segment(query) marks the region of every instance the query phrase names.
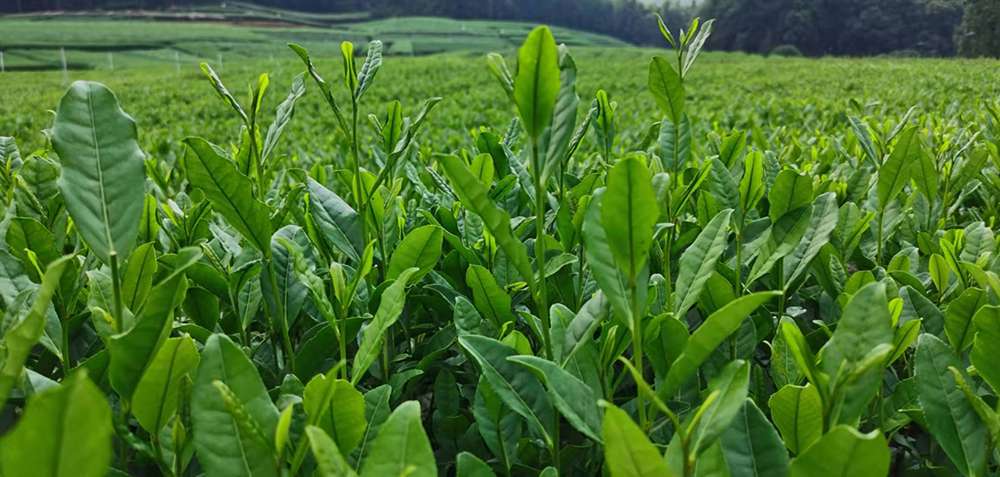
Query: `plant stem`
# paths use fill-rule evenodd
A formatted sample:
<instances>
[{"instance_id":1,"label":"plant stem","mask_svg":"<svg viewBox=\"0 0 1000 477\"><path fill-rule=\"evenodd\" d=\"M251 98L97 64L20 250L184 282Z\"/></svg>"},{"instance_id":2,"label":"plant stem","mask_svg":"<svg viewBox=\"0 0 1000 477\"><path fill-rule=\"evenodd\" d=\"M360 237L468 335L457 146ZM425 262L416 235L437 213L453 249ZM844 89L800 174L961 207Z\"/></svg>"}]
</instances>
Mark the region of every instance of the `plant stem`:
<instances>
[{"instance_id":1,"label":"plant stem","mask_svg":"<svg viewBox=\"0 0 1000 477\"><path fill-rule=\"evenodd\" d=\"M632 330L633 350L633 364L641 379L645 379L643 376L643 337L642 320L637 288L633 278L630 288L631 293L630 302L633 318ZM641 429L647 432L648 426L644 400L639 383L636 383L636 406L638 411L639 423Z\"/></svg>"},{"instance_id":2,"label":"plant stem","mask_svg":"<svg viewBox=\"0 0 1000 477\"><path fill-rule=\"evenodd\" d=\"M546 358L552 361L553 357L550 332L550 320L548 307L547 290L545 275L546 271L545 242L544 230L545 226L545 192L541 177L542 172L538 157L537 141L533 139L531 144L532 164L534 168L536 227L535 255L538 271L535 293L539 308L539 313L542 325L543 343Z\"/></svg>"},{"instance_id":3,"label":"plant stem","mask_svg":"<svg viewBox=\"0 0 1000 477\"><path fill-rule=\"evenodd\" d=\"M116 251L110 254L110 264L113 288L113 317L118 332L123 332L123 311L121 285L119 274L119 265Z\"/></svg>"},{"instance_id":4,"label":"plant stem","mask_svg":"<svg viewBox=\"0 0 1000 477\"><path fill-rule=\"evenodd\" d=\"M353 171L355 182L355 190L354 195L355 201L359 208L358 213L362 217L361 224L363 241L366 246L369 241L369 237L367 223L367 209L369 205L366 197L367 195L361 175L359 147L358 140L358 108L357 101L352 99L352 120L351 143L351 149L353 164Z\"/></svg>"},{"instance_id":5,"label":"plant stem","mask_svg":"<svg viewBox=\"0 0 1000 477\"><path fill-rule=\"evenodd\" d=\"M736 279L736 297L739 297L743 295L742 277L742 254L743 250L742 235L742 227L738 226L736 233L736 243L735 241L736 255L735 271Z\"/></svg>"}]
</instances>

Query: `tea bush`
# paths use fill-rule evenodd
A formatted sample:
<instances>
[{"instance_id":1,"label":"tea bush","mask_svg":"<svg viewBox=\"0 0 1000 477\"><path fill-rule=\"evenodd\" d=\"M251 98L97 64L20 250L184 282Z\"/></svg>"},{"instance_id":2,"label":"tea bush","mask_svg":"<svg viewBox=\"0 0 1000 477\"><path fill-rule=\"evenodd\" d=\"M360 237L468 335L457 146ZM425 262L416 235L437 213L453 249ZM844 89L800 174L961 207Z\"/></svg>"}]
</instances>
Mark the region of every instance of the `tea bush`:
<instances>
[{"instance_id":1,"label":"tea bush","mask_svg":"<svg viewBox=\"0 0 1000 477\"><path fill-rule=\"evenodd\" d=\"M761 82L732 87L731 110L707 110L692 75L713 22L695 22L683 33L659 27L673 53L653 56L640 75L606 80L643 83L649 102L580 93L577 62L545 26L531 30L512 63L496 53L486 60L498 96L516 113L504 129L479 127L504 110L470 111L489 102L469 89L466 103L433 97L404 103L379 96L382 43L371 42L361 62L351 43L342 43L341 76L298 44L288 45L305 67L271 103L271 75L259 75L245 97L233 94L209 64L202 67L218 109L231 117L222 125L211 118L178 119L208 135L237 131L221 145L196 135L141 140L128 106L101 83L78 81L58 102L45 145L23 156L13 138L0 138L0 182L6 207L0 245L0 428L1 475L415 476L564 475L661 476L992 475L997 465L1000 317L996 225L1000 187L1000 111L990 99L940 87L924 96L924 105L952 105L881 117L885 104L853 102L847 110L820 110L806 103L736 104L767 91ZM414 82L450 82L432 67ZM296 130L305 113L323 125ZM389 77L396 91L405 92L407 77Z\"/></svg>"}]
</instances>

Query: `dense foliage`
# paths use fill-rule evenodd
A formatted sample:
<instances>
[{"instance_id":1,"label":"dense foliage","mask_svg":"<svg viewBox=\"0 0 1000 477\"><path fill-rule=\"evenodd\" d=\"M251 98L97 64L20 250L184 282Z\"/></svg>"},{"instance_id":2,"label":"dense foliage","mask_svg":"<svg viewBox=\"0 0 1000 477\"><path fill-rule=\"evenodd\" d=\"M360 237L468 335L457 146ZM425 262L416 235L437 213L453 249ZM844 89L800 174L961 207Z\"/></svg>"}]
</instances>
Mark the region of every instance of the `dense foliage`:
<instances>
[{"instance_id":1,"label":"dense foliage","mask_svg":"<svg viewBox=\"0 0 1000 477\"><path fill-rule=\"evenodd\" d=\"M986 475L996 470L998 368L993 360L1000 342L1000 264L995 233L1000 189L1000 111L973 74L957 76L951 92L895 84L929 107L894 114L897 98L823 111L756 82L728 96L732 111L707 111L695 76L711 22L678 35L660 26L674 53L653 56L638 80L649 96L617 99L600 89L583 101L574 57L542 26L529 33L512 67L498 54L486 62L515 118L502 130L449 121L493 122L466 110L491 103L475 93L449 103L432 96L419 104L373 103L382 85L412 100L414 84L432 85L457 95L469 91L430 73L437 57L405 70L412 77L382 75L381 43L369 44L364 61L344 42L340 69L292 44L306 69L269 103L270 75L259 75L244 99L232 94L212 67L202 66L218 110L233 118L222 147L198 136L139 139L130 104L99 83L76 81L59 100L43 147L24 155L12 138L0 138L0 179L5 207L0 245L0 472L4 475L149 475L618 475ZM162 102L163 130L185 122L211 137L220 132L213 117L179 114ZM773 64L723 62L730 74L714 79L732 91L732 76L773 70ZM309 98L322 106L322 121L305 132L297 127ZM610 89L633 78L615 77L610 54L595 61ZM748 105L767 94L776 100L759 108Z\"/></svg>"},{"instance_id":2,"label":"dense foliage","mask_svg":"<svg viewBox=\"0 0 1000 477\"><path fill-rule=\"evenodd\" d=\"M987 56L992 57L1000 57L1000 2L989 0L965 0L965 13L961 24L956 33L956 42L960 54L971 57Z\"/></svg>"}]
</instances>

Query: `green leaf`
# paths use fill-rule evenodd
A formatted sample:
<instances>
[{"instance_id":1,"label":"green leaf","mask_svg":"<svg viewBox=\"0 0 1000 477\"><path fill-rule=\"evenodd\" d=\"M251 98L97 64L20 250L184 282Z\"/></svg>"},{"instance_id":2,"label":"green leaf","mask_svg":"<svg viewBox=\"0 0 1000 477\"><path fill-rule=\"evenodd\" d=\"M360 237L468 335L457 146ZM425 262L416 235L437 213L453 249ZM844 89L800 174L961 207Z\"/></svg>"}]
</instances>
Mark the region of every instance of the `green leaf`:
<instances>
[{"instance_id":1,"label":"green leaf","mask_svg":"<svg viewBox=\"0 0 1000 477\"><path fill-rule=\"evenodd\" d=\"M679 124L685 110L685 93L683 84L680 76L667 59L661 56L655 56L650 60L648 79L649 89L662 112L668 117L673 124Z\"/></svg>"},{"instance_id":2,"label":"green leaf","mask_svg":"<svg viewBox=\"0 0 1000 477\"><path fill-rule=\"evenodd\" d=\"M974 325L977 330L970 355L970 359L979 374L993 389L995 393L1000 393L1000 363L997 359L1000 354L1000 308L993 306L985 306L974 316Z\"/></svg>"},{"instance_id":3,"label":"green leaf","mask_svg":"<svg viewBox=\"0 0 1000 477\"><path fill-rule=\"evenodd\" d=\"M649 440L643 432L624 411L610 404L605 404L606 409L604 417L602 435L606 444L604 451L608 469L612 477L670 477L674 475L657 449Z\"/></svg>"},{"instance_id":4,"label":"green leaf","mask_svg":"<svg viewBox=\"0 0 1000 477\"><path fill-rule=\"evenodd\" d=\"M230 160L220 155L215 146L201 138L189 137L184 140L192 152L185 156L185 167L187 178L191 185L203 191L212 205L214 210L218 212L258 250L266 256L270 256L270 239L272 235L269 207L253 196L253 186L251 180L240 172Z\"/></svg>"},{"instance_id":5,"label":"green leaf","mask_svg":"<svg viewBox=\"0 0 1000 477\"><path fill-rule=\"evenodd\" d=\"M309 177L308 182L310 213L320 232L322 233L321 237L337 250L355 262L359 261L365 246L362 234L362 220L355 210L339 196Z\"/></svg>"},{"instance_id":6,"label":"green leaf","mask_svg":"<svg viewBox=\"0 0 1000 477\"><path fill-rule=\"evenodd\" d=\"M214 383L224 383L241 403L252 423L258 427L263 435L273 436L277 425L279 413L271 400L255 366L237 345L224 335L212 334L205 344L193 387L191 401L194 447L203 470L209 475L226 477L233 476L278 476L273 451L269 444L248 433L228 409L225 401Z\"/></svg>"},{"instance_id":7,"label":"green leaf","mask_svg":"<svg viewBox=\"0 0 1000 477\"><path fill-rule=\"evenodd\" d=\"M505 404L522 417L543 437L547 444L551 442L551 427L555 421L551 402L541 383L530 371L506 359L517 354L514 349L496 340L480 336L469 335L459 337L459 343L478 364L482 371L482 375Z\"/></svg>"},{"instance_id":8,"label":"green leaf","mask_svg":"<svg viewBox=\"0 0 1000 477\"><path fill-rule=\"evenodd\" d=\"M747 285L755 281L771 271L777 261L789 254L800 244L809 227L812 210L811 206L801 207L783 215L769 229L767 239L759 249L757 257L746 281Z\"/></svg>"},{"instance_id":9,"label":"green leaf","mask_svg":"<svg viewBox=\"0 0 1000 477\"><path fill-rule=\"evenodd\" d=\"M752 400L748 398L731 424L721 436L721 447L732 477L785 477L789 471L789 461L787 452L781 439L774 427Z\"/></svg>"},{"instance_id":10,"label":"green leaf","mask_svg":"<svg viewBox=\"0 0 1000 477\"><path fill-rule=\"evenodd\" d=\"M193 340L188 336L169 338L160 348L145 371L132 396L132 411L141 426L151 434L158 433L170 420L176 412L179 401L179 390L182 379L192 374L198 366L200 358Z\"/></svg>"},{"instance_id":11,"label":"green leaf","mask_svg":"<svg viewBox=\"0 0 1000 477\"><path fill-rule=\"evenodd\" d=\"M144 155L137 142L137 130L134 120L122 110L115 95L101 83L78 81L73 83L60 101L52 131L52 144L61 161L62 171L58 186L69 214L87 245L102 262L109 265L111 256L127 257L132 251L137 237L144 199L145 172Z\"/></svg>"},{"instance_id":12,"label":"green leaf","mask_svg":"<svg viewBox=\"0 0 1000 477\"><path fill-rule=\"evenodd\" d=\"M550 125L560 87L560 75L557 46L549 27L539 26L531 31L518 51L517 75L514 79L514 101L517 107L525 130L531 138L538 138Z\"/></svg>"},{"instance_id":13,"label":"green leaf","mask_svg":"<svg viewBox=\"0 0 1000 477\"><path fill-rule=\"evenodd\" d=\"M567 371L561 368L557 364L539 357L520 355L508 357L507 360L521 365L535 372L538 377L543 381L548 391L549 396L555 406L573 427L591 439L600 442L601 424L600 414L597 405L598 398L590 387Z\"/></svg>"},{"instance_id":14,"label":"green leaf","mask_svg":"<svg viewBox=\"0 0 1000 477\"><path fill-rule=\"evenodd\" d=\"M497 477L491 467L473 454L463 451L457 455L456 462L456 477Z\"/></svg>"},{"instance_id":15,"label":"green leaf","mask_svg":"<svg viewBox=\"0 0 1000 477\"><path fill-rule=\"evenodd\" d=\"M286 98L277 106L275 121L268 127L261 151L261 162L265 164L274 150L283 131L290 122L293 116L295 104L305 93L304 73L300 73L293 78L291 88Z\"/></svg>"},{"instance_id":16,"label":"green leaf","mask_svg":"<svg viewBox=\"0 0 1000 477\"><path fill-rule=\"evenodd\" d=\"M317 426L333 437L339 451L350 454L363 438L366 429L364 396L347 381L320 374L308 382L303 394L303 405L309 424Z\"/></svg>"},{"instance_id":17,"label":"green leaf","mask_svg":"<svg viewBox=\"0 0 1000 477\"><path fill-rule=\"evenodd\" d=\"M702 452L715 443L731 425L733 420L739 413L747 397L750 375L750 365L744 360L734 360L725 366L719 373L710 380L708 387L709 393L715 393L716 399L707 400L695 414L699 419L692 435L687 436L694 442L694 454Z\"/></svg>"},{"instance_id":18,"label":"green leaf","mask_svg":"<svg viewBox=\"0 0 1000 477\"><path fill-rule=\"evenodd\" d=\"M321 428L314 426L307 426L305 430L313 455L316 461L318 475L322 477L354 477L358 475L348 464L334 442Z\"/></svg>"},{"instance_id":19,"label":"green leaf","mask_svg":"<svg viewBox=\"0 0 1000 477\"><path fill-rule=\"evenodd\" d=\"M819 393L813 385L802 386L790 385L785 385L770 397L768 403L775 426L780 430L786 447L795 454L801 454L821 438L823 431L823 404Z\"/></svg>"},{"instance_id":20,"label":"green leaf","mask_svg":"<svg viewBox=\"0 0 1000 477\"><path fill-rule=\"evenodd\" d=\"M866 434L862 434L853 428L842 425L834 428L806 451L791 462L790 471L791 477L816 477L860 475L875 477L885 477L889 472L890 455L889 448L885 438L878 429Z\"/></svg>"},{"instance_id":21,"label":"green leaf","mask_svg":"<svg viewBox=\"0 0 1000 477\"><path fill-rule=\"evenodd\" d=\"M888 205L902 190L910 180L910 172L914 163L918 163L923 153L917 127L911 127L906 129L900 134L892 152L889 157L879 169L878 173L877 192L879 207L884 210Z\"/></svg>"},{"instance_id":22,"label":"green leaf","mask_svg":"<svg viewBox=\"0 0 1000 477\"><path fill-rule=\"evenodd\" d=\"M813 189L812 178L789 169L784 169L778 174L773 185L768 193L769 213L772 222L776 222L787 213L810 204L813 199Z\"/></svg>"},{"instance_id":23,"label":"green leaf","mask_svg":"<svg viewBox=\"0 0 1000 477\"><path fill-rule=\"evenodd\" d=\"M740 327L741 322L755 310L762 305L780 294L780 292L759 292L741 297L729 303L708 317L691 335L684 350L671 366L662 386L657 393L662 397L671 397L696 374L698 369L718 346Z\"/></svg>"},{"instance_id":24,"label":"green leaf","mask_svg":"<svg viewBox=\"0 0 1000 477\"><path fill-rule=\"evenodd\" d=\"M471 265L466 271L466 283L472 291L475 305L483 317L491 321L494 327L500 331L507 323L515 322L515 317L512 311L512 301L510 296L500 287L495 278L486 268L478 265Z\"/></svg>"},{"instance_id":25,"label":"green leaf","mask_svg":"<svg viewBox=\"0 0 1000 477\"><path fill-rule=\"evenodd\" d=\"M938 338L926 333L919 335L914 369L918 388L918 400L923 411L928 430L958 470L964 475L982 475L988 458L987 439L987 429L949 372L948 367L963 369L962 364L954 351Z\"/></svg>"},{"instance_id":26,"label":"green leaf","mask_svg":"<svg viewBox=\"0 0 1000 477\"><path fill-rule=\"evenodd\" d=\"M420 404L415 401L407 401L397 407L382 425L369 453L362 464L361 475L367 477L400 476L419 477L437 477L437 469L434 454L421 422Z\"/></svg>"},{"instance_id":27,"label":"green leaf","mask_svg":"<svg viewBox=\"0 0 1000 477\"><path fill-rule=\"evenodd\" d=\"M395 279L405 270L412 267L420 269L411 280L415 282L428 273L437 263L440 257L444 234L440 227L433 225L426 225L412 230L397 244L389 263L386 279Z\"/></svg>"},{"instance_id":28,"label":"green leaf","mask_svg":"<svg viewBox=\"0 0 1000 477\"><path fill-rule=\"evenodd\" d=\"M975 334L974 319L983 306L988 303L988 294L977 288L968 288L961 293L958 298L949 303L945 310L944 319L945 333L952 348L959 352L963 352L972 344Z\"/></svg>"},{"instance_id":29,"label":"green leaf","mask_svg":"<svg viewBox=\"0 0 1000 477\"><path fill-rule=\"evenodd\" d=\"M708 280L714 271L718 260L726 249L729 226L732 210L727 209L719 213L705 226L691 245L686 248L679 260L679 270L676 283L676 297L674 315L683 318L692 305L696 304Z\"/></svg>"},{"instance_id":30,"label":"green leaf","mask_svg":"<svg viewBox=\"0 0 1000 477\"><path fill-rule=\"evenodd\" d=\"M582 226L582 235L587 264L596 282L611 304L615 313L627 323L632 323L632 313L622 278L611 251L607 234L601 222L601 213L606 188L601 188L594 192L584 218Z\"/></svg>"},{"instance_id":31,"label":"green leaf","mask_svg":"<svg viewBox=\"0 0 1000 477\"><path fill-rule=\"evenodd\" d=\"M63 273L68 263L72 260L72 256L66 256L51 263L44 274L42 282L35 296L30 309L21 321L13 324L6 331L0 344L0 408L1 410L11 391L20 379L24 365L32 349L42 336L45 329L47 314Z\"/></svg>"},{"instance_id":32,"label":"green leaf","mask_svg":"<svg viewBox=\"0 0 1000 477\"><path fill-rule=\"evenodd\" d=\"M371 365L377 358L381 351L385 338L385 334L398 319L404 308L406 288L411 278L418 270L417 268L409 268L401 273L382 293L378 309L375 315L363 332L358 350L353 360L351 372L352 384L358 383Z\"/></svg>"},{"instance_id":33,"label":"green leaf","mask_svg":"<svg viewBox=\"0 0 1000 477\"><path fill-rule=\"evenodd\" d=\"M743 217L753 209L764 195L764 181L763 183L764 170L763 166L764 156L760 151L754 150L746 155L744 162L744 172L739 184L740 218L738 222L743 225Z\"/></svg>"},{"instance_id":34,"label":"green leaf","mask_svg":"<svg viewBox=\"0 0 1000 477\"><path fill-rule=\"evenodd\" d=\"M108 472L113 454L111 444L112 429L111 410L101 390L91 382L83 370L67 379L61 385L42 391L29 400L27 408L14 429L0 439L0 471L7 476L58 477L104 477Z\"/></svg>"},{"instance_id":35,"label":"green leaf","mask_svg":"<svg viewBox=\"0 0 1000 477\"><path fill-rule=\"evenodd\" d=\"M866 285L854 294L847 304L832 336L819 353L820 369L836 382L853 372L872 350L881 345L892 345L894 336L884 283L874 282ZM871 399L875 396L881 382L882 368L866 372L843 391L844 401L839 416L835 416L835 422L848 424L859 418Z\"/></svg>"},{"instance_id":36,"label":"green leaf","mask_svg":"<svg viewBox=\"0 0 1000 477\"><path fill-rule=\"evenodd\" d=\"M357 86L354 92L354 99L358 102L373 82L377 72L380 68L382 64L382 57L383 43L378 40L372 40L368 45L366 52L366 59L357 75Z\"/></svg>"},{"instance_id":37,"label":"green leaf","mask_svg":"<svg viewBox=\"0 0 1000 477\"><path fill-rule=\"evenodd\" d=\"M111 336L106 347L110 355L110 363L108 371L111 385L126 402L131 399L148 364L152 361L172 329L173 317L173 310L183 302L189 284L182 273L174 273L165 281L154 287L141 311L135 320L135 324L127 331Z\"/></svg>"},{"instance_id":38,"label":"green leaf","mask_svg":"<svg viewBox=\"0 0 1000 477\"><path fill-rule=\"evenodd\" d=\"M813 202L811 218L805 233L790 254L784 257L783 264L783 272L787 290L791 287L795 280L804 274L814 259L830 240L830 236L839 223L839 211L835 193L829 192L816 197Z\"/></svg>"},{"instance_id":39,"label":"green leaf","mask_svg":"<svg viewBox=\"0 0 1000 477\"><path fill-rule=\"evenodd\" d=\"M601 218L611 251L619 268L623 270L630 282L634 282L647 260L653 237L653 229L659 216L656 195L653 189L649 170L640 157L633 155L618 161L608 174L606 194L603 199Z\"/></svg>"},{"instance_id":40,"label":"green leaf","mask_svg":"<svg viewBox=\"0 0 1000 477\"><path fill-rule=\"evenodd\" d=\"M129 257L128 262L122 282L122 295L123 303L130 311L137 312L144 302L152 286L153 280L157 272L157 257L154 243L150 242L137 247Z\"/></svg>"}]
</instances>

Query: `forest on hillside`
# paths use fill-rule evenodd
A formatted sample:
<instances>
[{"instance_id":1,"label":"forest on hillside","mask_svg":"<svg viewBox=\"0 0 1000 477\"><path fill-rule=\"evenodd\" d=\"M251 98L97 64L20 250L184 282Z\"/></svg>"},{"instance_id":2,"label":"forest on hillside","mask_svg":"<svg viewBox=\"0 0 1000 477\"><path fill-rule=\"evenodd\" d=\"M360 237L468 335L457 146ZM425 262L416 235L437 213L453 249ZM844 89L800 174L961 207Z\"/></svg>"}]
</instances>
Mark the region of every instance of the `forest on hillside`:
<instances>
[{"instance_id":1,"label":"forest on hillside","mask_svg":"<svg viewBox=\"0 0 1000 477\"><path fill-rule=\"evenodd\" d=\"M1000 0L705 0L699 3L670 0L658 8L635 0L258 0L259 5L313 12L343 12L366 11L375 17L419 15L505 20L517 20L552 24L612 35L637 44L657 44L658 33L648 27L654 14L660 13L671 27L682 28L692 17L715 18L717 27L709 48L763 53L862 56L884 54L934 56L1000 56ZM0 12L21 12L53 10L140 8L179 8L210 3L199 0L10 0L0 3Z\"/></svg>"}]
</instances>

